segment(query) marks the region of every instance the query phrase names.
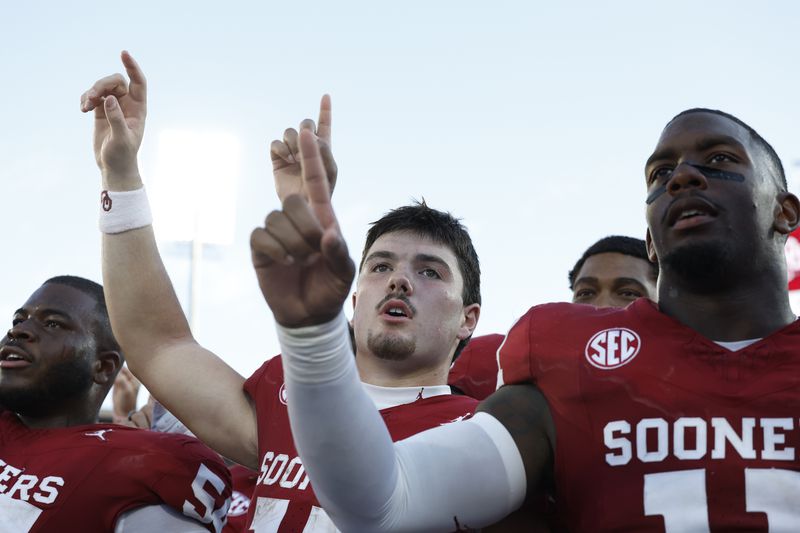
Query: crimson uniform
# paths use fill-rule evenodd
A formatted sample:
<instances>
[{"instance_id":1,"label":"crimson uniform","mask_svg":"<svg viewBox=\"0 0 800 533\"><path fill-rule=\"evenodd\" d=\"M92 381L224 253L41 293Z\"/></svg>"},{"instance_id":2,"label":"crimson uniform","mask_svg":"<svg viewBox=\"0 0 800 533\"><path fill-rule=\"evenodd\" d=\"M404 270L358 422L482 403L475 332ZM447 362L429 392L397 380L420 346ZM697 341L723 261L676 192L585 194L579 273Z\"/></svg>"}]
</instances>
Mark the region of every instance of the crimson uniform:
<instances>
[{"instance_id":1,"label":"crimson uniform","mask_svg":"<svg viewBox=\"0 0 800 533\"><path fill-rule=\"evenodd\" d=\"M798 321L739 351L730 351L658 311L650 300L640 299L624 309L600 309L584 305L552 304L534 307L513 327L499 354L502 382L507 384L533 382L547 398L556 429L555 472L556 498L562 518L571 531L771 531L800 531L800 337Z\"/></svg>"},{"instance_id":2,"label":"crimson uniform","mask_svg":"<svg viewBox=\"0 0 800 533\"><path fill-rule=\"evenodd\" d=\"M258 475L258 473L241 465L235 464L229 467L233 484L233 490L230 505L227 516L227 523L222 533L238 533L247 531L247 517L253 491Z\"/></svg>"},{"instance_id":3,"label":"crimson uniform","mask_svg":"<svg viewBox=\"0 0 800 533\"><path fill-rule=\"evenodd\" d=\"M275 356L259 368L245 383L245 390L255 402L258 421L259 456L261 460L260 474L253 496L248 517L251 529L257 532L303 533L336 532L336 527L320 507L294 445L289 424L281 358ZM421 387L408 402L379 410L394 441L401 440L424 430L471 416L478 402L473 398L448 394L444 395L428 396L427 388Z\"/></svg>"},{"instance_id":4,"label":"crimson uniform","mask_svg":"<svg viewBox=\"0 0 800 533\"><path fill-rule=\"evenodd\" d=\"M497 333L472 338L460 354L451 367L448 378L448 383L452 386L457 388L468 396L481 400L485 399L496 390L498 373L497 352L505 337Z\"/></svg>"},{"instance_id":5,"label":"crimson uniform","mask_svg":"<svg viewBox=\"0 0 800 533\"><path fill-rule=\"evenodd\" d=\"M202 523L211 531L220 532L230 499L230 476L220 457L192 437L158 433L112 424L95 424L49 429L28 429L12 412L4 411L0 414L0 532L27 532L80 531L86 533L106 533L114 530L117 519L125 512L145 506L166 504L174 510Z\"/></svg>"}]
</instances>

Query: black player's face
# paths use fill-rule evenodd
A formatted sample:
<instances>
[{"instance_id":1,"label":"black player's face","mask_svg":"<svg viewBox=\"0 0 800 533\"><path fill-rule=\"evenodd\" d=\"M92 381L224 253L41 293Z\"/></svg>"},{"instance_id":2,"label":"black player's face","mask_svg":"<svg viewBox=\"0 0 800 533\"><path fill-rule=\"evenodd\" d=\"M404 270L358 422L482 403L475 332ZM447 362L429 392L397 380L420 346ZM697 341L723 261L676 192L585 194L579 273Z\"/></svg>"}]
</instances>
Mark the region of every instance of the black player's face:
<instances>
[{"instance_id":1,"label":"black player's face","mask_svg":"<svg viewBox=\"0 0 800 533\"><path fill-rule=\"evenodd\" d=\"M41 413L52 403L75 397L87 391L92 383L91 366L95 351L95 344L91 332L95 303L90 296L74 288L58 284L45 284L37 290L13 316L11 327L0 343L0 405L20 413L33 412Z\"/></svg>"},{"instance_id":2,"label":"black player's face","mask_svg":"<svg viewBox=\"0 0 800 533\"><path fill-rule=\"evenodd\" d=\"M620 253L609 252L597 254L589 257L584 263L577 275L573 287L573 302L593 305L599 307L625 307L633 301L641 297L656 299L656 289L651 265L643 259Z\"/></svg>"},{"instance_id":3,"label":"black player's face","mask_svg":"<svg viewBox=\"0 0 800 533\"><path fill-rule=\"evenodd\" d=\"M697 275L729 262L746 260L760 242L765 240L772 225L776 203L777 187L768 173L764 152L752 141L749 133L737 123L716 114L699 112L681 116L666 127L645 169L648 192L647 218L650 249L660 260L663 267L686 262Z\"/></svg>"},{"instance_id":4,"label":"black player's face","mask_svg":"<svg viewBox=\"0 0 800 533\"><path fill-rule=\"evenodd\" d=\"M464 337L465 309L462 299L463 281L455 255L448 247L411 233L399 231L385 234L378 238L369 250L359 275L353 319L358 353L366 349L377 357L388 360L403 361L413 358L419 364L434 363L450 356L458 343L460 335Z\"/></svg>"}]
</instances>

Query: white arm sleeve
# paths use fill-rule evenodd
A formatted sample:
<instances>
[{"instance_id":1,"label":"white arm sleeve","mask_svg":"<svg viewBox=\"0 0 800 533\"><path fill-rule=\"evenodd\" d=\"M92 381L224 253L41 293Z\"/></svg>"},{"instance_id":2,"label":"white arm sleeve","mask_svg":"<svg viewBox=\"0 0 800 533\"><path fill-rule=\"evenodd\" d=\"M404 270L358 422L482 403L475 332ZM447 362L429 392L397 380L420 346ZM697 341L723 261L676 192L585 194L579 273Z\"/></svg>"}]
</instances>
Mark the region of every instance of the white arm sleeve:
<instances>
[{"instance_id":1,"label":"white arm sleeve","mask_svg":"<svg viewBox=\"0 0 800 533\"><path fill-rule=\"evenodd\" d=\"M154 532L197 533L209 533L207 529L201 524L179 513L166 505L152 505L134 509L121 515L116 522L114 533L133 533Z\"/></svg>"},{"instance_id":2,"label":"white arm sleeve","mask_svg":"<svg viewBox=\"0 0 800 533\"><path fill-rule=\"evenodd\" d=\"M447 424L393 444L381 417L360 383L350 345L345 316L341 314L333 322L308 328L288 329L277 326L283 357L289 416L296 445L320 503L341 531L453 531L457 526L476 528L496 522L521 505L526 491L523 462L512 437L501 423L487 413L479 413L469 421Z\"/></svg>"}]
</instances>

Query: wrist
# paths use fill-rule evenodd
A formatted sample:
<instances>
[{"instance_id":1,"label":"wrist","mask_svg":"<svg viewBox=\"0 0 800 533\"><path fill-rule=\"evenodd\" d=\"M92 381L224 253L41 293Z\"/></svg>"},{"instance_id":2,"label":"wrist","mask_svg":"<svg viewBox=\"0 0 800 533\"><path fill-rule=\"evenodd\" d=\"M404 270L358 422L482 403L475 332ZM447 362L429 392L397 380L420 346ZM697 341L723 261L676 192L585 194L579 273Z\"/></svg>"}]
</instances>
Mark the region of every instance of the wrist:
<instances>
[{"instance_id":1,"label":"wrist","mask_svg":"<svg viewBox=\"0 0 800 533\"><path fill-rule=\"evenodd\" d=\"M284 371L287 377L291 376L296 382L319 383L335 380L350 370L355 371L355 363L350 341L348 322L343 312L339 312L331 321L316 325L289 329L278 324L276 329L283 359Z\"/></svg>"},{"instance_id":2,"label":"wrist","mask_svg":"<svg viewBox=\"0 0 800 533\"><path fill-rule=\"evenodd\" d=\"M104 190L115 191L130 191L142 188L143 184L138 168L124 171L103 169L101 172L102 176L102 186Z\"/></svg>"},{"instance_id":3,"label":"wrist","mask_svg":"<svg viewBox=\"0 0 800 533\"><path fill-rule=\"evenodd\" d=\"M305 317L301 319L294 317L285 317L277 313L273 309L273 315L278 326L285 329L296 329L311 328L324 325L333 321L340 315L344 313L343 312L341 307L335 311L327 314L320 315L316 315L309 317Z\"/></svg>"},{"instance_id":4,"label":"wrist","mask_svg":"<svg viewBox=\"0 0 800 533\"><path fill-rule=\"evenodd\" d=\"M109 234L116 234L152 225L152 216L144 187L133 190L103 190L100 195L100 207L99 228L102 233Z\"/></svg>"}]
</instances>

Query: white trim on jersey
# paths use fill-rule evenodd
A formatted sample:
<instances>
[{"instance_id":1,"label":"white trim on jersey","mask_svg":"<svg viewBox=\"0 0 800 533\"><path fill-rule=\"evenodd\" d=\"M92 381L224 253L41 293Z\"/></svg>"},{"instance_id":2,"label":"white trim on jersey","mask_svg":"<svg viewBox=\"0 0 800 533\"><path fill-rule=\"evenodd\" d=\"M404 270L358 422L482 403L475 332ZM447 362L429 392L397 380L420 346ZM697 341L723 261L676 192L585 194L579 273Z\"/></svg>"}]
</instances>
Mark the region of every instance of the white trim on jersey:
<instances>
[{"instance_id":1,"label":"white trim on jersey","mask_svg":"<svg viewBox=\"0 0 800 533\"><path fill-rule=\"evenodd\" d=\"M433 386L401 387L386 387L378 386L362 382L365 390L373 401L377 409L380 410L411 403L420 399L429 398L436 396L450 395L451 391L450 387L446 385Z\"/></svg>"}]
</instances>

